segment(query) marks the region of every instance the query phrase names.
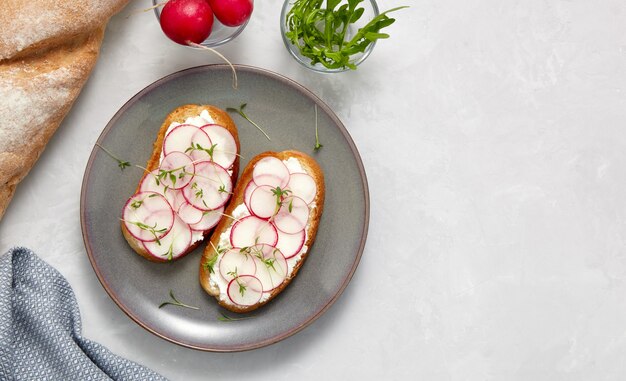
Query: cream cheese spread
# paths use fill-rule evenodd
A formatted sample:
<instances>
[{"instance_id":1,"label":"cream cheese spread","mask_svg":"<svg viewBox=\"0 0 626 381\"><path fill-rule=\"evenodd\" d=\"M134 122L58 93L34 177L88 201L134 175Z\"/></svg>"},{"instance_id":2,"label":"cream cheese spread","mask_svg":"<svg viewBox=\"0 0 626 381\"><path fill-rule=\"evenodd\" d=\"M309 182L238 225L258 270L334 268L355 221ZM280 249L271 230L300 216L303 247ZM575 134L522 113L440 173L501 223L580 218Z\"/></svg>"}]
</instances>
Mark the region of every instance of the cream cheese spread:
<instances>
[{"instance_id":1,"label":"cream cheese spread","mask_svg":"<svg viewBox=\"0 0 626 381\"><path fill-rule=\"evenodd\" d=\"M215 123L215 121L210 115L207 109L201 111L199 115L193 116L187 118L184 123L172 122L168 127L166 131L165 136L169 134L171 130L178 126L183 124L192 125L197 127L201 127L205 125ZM192 240L191 244L193 244L204 239L204 233L201 231L192 231ZM234 169L230 168L226 170L231 177L233 173L233 170ZM161 163L163 159L163 154L162 151L158 162Z\"/></svg>"},{"instance_id":2,"label":"cream cheese spread","mask_svg":"<svg viewBox=\"0 0 626 381\"><path fill-rule=\"evenodd\" d=\"M216 269L214 276L210 276L209 282L211 290L215 296L219 293L219 299L228 304L237 305L230 300L227 294L228 283L220 274ZM297 254L287 260L288 268L286 278L290 278L295 267L300 261L304 253L308 252L308 247L305 243ZM298 159L292 157L283 161L291 173L306 173ZM246 206L243 202L233 210L232 215L235 221L250 215L251 214ZM220 248L230 248L230 234L233 224L221 234L218 244ZM270 296L270 292L264 292L261 297L259 303L265 302ZM309 235L310 221L306 224L305 231L305 236L304 241L307 242ZM311 209L316 207L315 203L309 205ZM218 265L220 257L216 262Z\"/></svg>"}]
</instances>

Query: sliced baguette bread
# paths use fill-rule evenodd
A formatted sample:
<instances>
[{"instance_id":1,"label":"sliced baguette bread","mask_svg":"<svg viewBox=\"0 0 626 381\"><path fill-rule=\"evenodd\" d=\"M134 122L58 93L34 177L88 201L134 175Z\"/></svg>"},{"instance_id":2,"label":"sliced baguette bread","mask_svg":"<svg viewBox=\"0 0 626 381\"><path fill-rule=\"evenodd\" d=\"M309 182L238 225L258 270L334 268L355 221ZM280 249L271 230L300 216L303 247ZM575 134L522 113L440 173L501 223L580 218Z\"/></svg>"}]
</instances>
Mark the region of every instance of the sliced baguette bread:
<instances>
[{"instance_id":1,"label":"sliced baguette bread","mask_svg":"<svg viewBox=\"0 0 626 381\"><path fill-rule=\"evenodd\" d=\"M168 114L161 127L154 142L152 153L146 164L146 172L138 184L135 194L129 198L123 209L121 223L122 234L135 252L151 261L164 262L180 258L192 251L206 238L222 216L224 206L228 200L238 174L240 144L237 129L233 121L226 112L214 106L189 104L178 107ZM161 210L167 208L167 203L171 209L171 215Z\"/></svg>"},{"instance_id":2,"label":"sliced baguette bread","mask_svg":"<svg viewBox=\"0 0 626 381\"><path fill-rule=\"evenodd\" d=\"M203 254L199 272L200 283L205 291L216 298L221 306L231 311L241 313L252 311L267 303L278 295L294 279L307 257L315 238L324 206L325 190L324 178L321 168L313 158L301 152L291 150L279 152L265 152L253 158L244 170L225 213L228 217L223 218L217 226Z\"/></svg>"}]
</instances>

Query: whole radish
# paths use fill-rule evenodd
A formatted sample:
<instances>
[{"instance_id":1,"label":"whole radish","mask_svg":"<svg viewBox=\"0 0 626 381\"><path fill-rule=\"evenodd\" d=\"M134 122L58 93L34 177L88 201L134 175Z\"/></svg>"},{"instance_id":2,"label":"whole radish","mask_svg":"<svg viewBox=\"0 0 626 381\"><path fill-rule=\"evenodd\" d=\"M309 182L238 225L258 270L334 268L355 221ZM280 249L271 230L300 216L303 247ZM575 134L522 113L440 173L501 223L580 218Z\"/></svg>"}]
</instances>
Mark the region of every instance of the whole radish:
<instances>
[{"instance_id":1,"label":"whole radish","mask_svg":"<svg viewBox=\"0 0 626 381\"><path fill-rule=\"evenodd\" d=\"M213 23L213 12L206 0L169 0L164 6L160 16L160 24L165 35L175 42L184 45L189 45L189 42L198 44L205 40L211 34Z\"/></svg>"},{"instance_id":2,"label":"whole radish","mask_svg":"<svg viewBox=\"0 0 626 381\"><path fill-rule=\"evenodd\" d=\"M209 3L217 19L224 25L232 27L241 25L249 19L253 11L253 0L208 0Z\"/></svg>"}]
</instances>

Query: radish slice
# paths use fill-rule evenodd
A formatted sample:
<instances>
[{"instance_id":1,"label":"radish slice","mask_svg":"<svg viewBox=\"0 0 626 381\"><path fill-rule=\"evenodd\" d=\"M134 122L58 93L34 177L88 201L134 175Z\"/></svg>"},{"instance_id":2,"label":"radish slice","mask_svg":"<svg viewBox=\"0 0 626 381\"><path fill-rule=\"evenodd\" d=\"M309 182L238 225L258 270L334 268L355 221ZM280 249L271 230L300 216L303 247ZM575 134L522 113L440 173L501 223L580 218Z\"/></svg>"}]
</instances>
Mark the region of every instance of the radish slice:
<instances>
[{"instance_id":1,"label":"radish slice","mask_svg":"<svg viewBox=\"0 0 626 381\"><path fill-rule=\"evenodd\" d=\"M193 181L187 186L182 191L187 201L195 207L203 211L207 211L219 208L225 204L228 200L232 191L232 181L230 176L224 168L212 162L204 161L195 164L195 175Z\"/></svg>"},{"instance_id":2,"label":"radish slice","mask_svg":"<svg viewBox=\"0 0 626 381\"><path fill-rule=\"evenodd\" d=\"M203 217L203 211L196 208L185 200L180 206L177 211L178 214L181 219L188 224L191 225L199 223Z\"/></svg>"},{"instance_id":3,"label":"radish slice","mask_svg":"<svg viewBox=\"0 0 626 381\"><path fill-rule=\"evenodd\" d=\"M281 231L277 229L278 236L278 240L276 246L283 254L287 259L291 258L298 254L304 245L306 234L304 229L299 232L294 234L288 234Z\"/></svg>"},{"instance_id":4,"label":"radish slice","mask_svg":"<svg viewBox=\"0 0 626 381\"><path fill-rule=\"evenodd\" d=\"M141 241L154 241L163 237L170 231L174 222L174 213L170 205L164 196L154 192L139 192L128 199L123 209L122 216L123 221L129 233L135 238Z\"/></svg>"},{"instance_id":5,"label":"radish slice","mask_svg":"<svg viewBox=\"0 0 626 381\"><path fill-rule=\"evenodd\" d=\"M193 157L194 153L198 154L198 150L194 149L198 143L203 148L209 149L212 145L212 142L206 133L195 126L186 124L182 124L173 128L165 137L163 143L163 152L164 156L173 151L180 151L188 154Z\"/></svg>"},{"instance_id":6,"label":"radish slice","mask_svg":"<svg viewBox=\"0 0 626 381\"><path fill-rule=\"evenodd\" d=\"M273 219L277 229L289 234L294 234L305 229L309 216L309 209L307 203L299 197L292 197L290 196L282 201L280 209Z\"/></svg>"},{"instance_id":7,"label":"radish slice","mask_svg":"<svg viewBox=\"0 0 626 381\"><path fill-rule=\"evenodd\" d=\"M273 246L276 244L278 237L276 229L271 222L259 218L255 216L247 216L234 224L231 229L230 240L232 246L242 248L252 246L256 244L268 244Z\"/></svg>"},{"instance_id":8,"label":"radish slice","mask_svg":"<svg viewBox=\"0 0 626 381\"><path fill-rule=\"evenodd\" d=\"M243 306L248 306L256 304L260 301L263 291L262 285L259 279L254 276L248 275L242 275L236 278L235 278L228 283L227 293L230 300L234 303Z\"/></svg>"},{"instance_id":9,"label":"radish slice","mask_svg":"<svg viewBox=\"0 0 626 381\"><path fill-rule=\"evenodd\" d=\"M250 206L250 198L254 190L258 187L254 182L255 181L250 181L246 187L244 191L244 203L250 212L251 209Z\"/></svg>"},{"instance_id":10,"label":"radish slice","mask_svg":"<svg viewBox=\"0 0 626 381\"><path fill-rule=\"evenodd\" d=\"M158 179L158 169L157 169L150 172L143 178L139 187L139 192L155 192L165 196L167 200L174 209L176 209L175 203L178 191L168 188Z\"/></svg>"},{"instance_id":11,"label":"radish slice","mask_svg":"<svg viewBox=\"0 0 626 381\"><path fill-rule=\"evenodd\" d=\"M231 133L224 127L214 124L211 124L200 127L209 137L212 143L215 147L213 151L213 161L221 166L225 168L230 168L236 159L237 147L235 140Z\"/></svg>"},{"instance_id":12,"label":"radish slice","mask_svg":"<svg viewBox=\"0 0 626 381\"><path fill-rule=\"evenodd\" d=\"M191 145L191 150L189 147L187 148L190 155L194 161L209 160L211 159L211 155L213 143L206 133L202 130L198 128L197 132L192 136Z\"/></svg>"},{"instance_id":13,"label":"radish slice","mask_svg":"<svg viewBox=\"0 0 626 381\"><path fill-rule=\"evenodd\" d=\"M161 183L167 187L173 189L181 189L187 185L194 178L193 174L195 170L192 158L180 151L170 151L163 159L158 170L157 176Z\"/></svg>"},{"instance_id":14,"label":"radish slice","mask_svg":"<svg viewBox=\"0 0 626 381\"><path fill-rule=\"evenodd\" d=\"M204 211L202 219L198 223L190 225L191 229L195 231L205 231L211 229L216 226L221 219L222 215L224 211L224 206L217 209L209 211Z\"/></svg>"},{"instance_id":15,"label":"radish slice","mask_svg":"<svg viewBox=\"0 0 626 381\"><path fill-rule=\"evenodd\" d=\"M296 196L302 198L309 205L315 198L317 190L317 186L315 181L312 176L304 173L295 173L291 174L289 182L287 187L291 192L291 196Z\"/></svg>"},{"instance_id":16,"label":"radish slice","mask_svg":"<svg viewBox=\"0 0 626 381\"><path fill-rule=\"evenodd\" d=\"M228 282L235 278L235 276L250 275L255 275L256 271L256 263L253 257L246 252L243 252L238 249L230 249L221 258L219 264L219 270L222 277Z\"/></svg>"},{"instance_id":17,"label":"radish slice","mask_svg":"<svg viewBox=\"0 0 626 381\"><path fill-rule=\"evenodd\" d=\"M256 262L256 272L255 276L258 278L262 285L264 292L270 292L282 284L286 279L288 268L286 259L279 249L268 245L256 245L250 248L253 257Z\"/></svg>"},{"instance_id":18,"label":"radish slice","mask_svg":"<svg viewBox=\"0 0 626 381\"><path fill-rule=\"evenodd\" d=\"M192 241L192 232L188 224L183 221L179 216L176 216L171 230L164 236L157 241L147 242L143 242L143 245L150 255L161 260L173 260L185 253L190 246Z\"/></svg>"},{"instance_id":19,"label":"radish slice","mask_svg":"<svg viewBox=\"0 0 626 381\"><path fill-rule=\"evenodd\" d=\"M256 184L260 186L263 185L268 185L274 188L278 187L285 188L289 180L290 175L288 169L282 161L275 157L265 157L256 163L253 170L253 179Z\"/></svg>"},{"instance_id":20,"label":"radish slice","mask_svg":"<svg viewBox=\"0 0 626 381\"><path fill-rule=\"evenodd\" d=\"M250 197L249 210L255 215L260 218L267 219L273 216L276 211L277 200L277 196L274 195L273 188L264 184L263 186L258 186L252 193Z\"/></svg>"},{"instance_id":21,"label":"radish slice","mask_svg":"<svg viewBox=\"0 0 626 381\"><path fill-rule=\"evenodd\" d=\"M168 194L170 194L172 198L172 200L168 199L173 210L177 212L183 204L187 203L187 202L181 190L168 190Z\"/></svg>"}]
</instances>

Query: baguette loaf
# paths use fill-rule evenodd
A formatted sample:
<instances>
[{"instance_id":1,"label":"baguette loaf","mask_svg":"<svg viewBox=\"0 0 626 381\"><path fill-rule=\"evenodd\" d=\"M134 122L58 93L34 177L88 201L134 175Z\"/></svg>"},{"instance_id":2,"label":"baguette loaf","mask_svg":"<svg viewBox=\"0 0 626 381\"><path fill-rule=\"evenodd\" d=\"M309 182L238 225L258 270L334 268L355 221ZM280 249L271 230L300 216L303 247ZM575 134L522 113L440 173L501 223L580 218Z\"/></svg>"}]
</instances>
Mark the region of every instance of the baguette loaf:
<instances>
[{"instance_id":1,"label":"baguette loaf","mask_svg":"<svg viewBox=\"0 0 626 381\"><path fill-rule=\"evenodd\" d=\"M198 138L190 139L191 145L197 145L205 151L185 149L188 145L175 136L176 132L186 128L198 131L204 125L210 128L203 137L213 134L215 141L215 134L212 129L226 130L232 137L231 145L233 151L226 152L233 162L226 168L212 164L208 169L217 168L228 177L231 185L226 187L220 197L228 198L238 174L240 144L237 129L233 121L226 112L214 106L187 104L179 107L169 113L161 126L154 143L152 153L146 164L146 172L138 184L136 191L124 208L121 224L122 233L131 247L140 255L151 261L162 262L180 258L192 251L205 239L222 215L223 207L212 208L201 198L194 195L204 190L196 181L206 180L209 187L215 182L205 173L195 172L200 165L218 162L212 159L220 152L220 144L212 143L200 144ZM192 238L190 245L185 248L179 248L179 252L157 255L148 248L155 245L166 247L166 233L150 229L156 222L148 222L140 216L135 219L126 218L124 213L133 211L133 202L141 207L147 202L157 203L164 198L173 210L174 220L180 222L178 216L191 227ZM170 180L170 174L166 172L166 157L164 147L166 137L179 145L166 154L187 157L184 170L172 171L176 178L173 184ZM212 215L211 222L202 225L194 224L188 220L190 214L204 220ZM194 196L191 201L197 201L201 210L188 203L183 193ZM190 157L195 151L205 155L206 149L211 149L211 156ZM187 186L175 191L176 181L181 185L183 181L189 181ZM152 242L140 240L137 233L147 235ZM136 222L145 223L142 230L136 230ZM183 244L171 241L170 249ZM186 188L193 186L195 190L188 192ZM160 195L155 197L154 191ZM135 235L129 230L134 229Z\"/></svg>"},{"instance_id":2,"label":"baguette loaf","mask_svg":"<svg viewBox=\"0 0 626 381\"><path fill-rule=\"evenodd\" d=\"M129 0L103 0L98 2L83 0L12 0L3 2L0 14L0 96L3 100L0 105L0 220L3 215L19 183L28 173L43 151L48 141L59 126L80 92L96 62L106 25L110 17L121 9Z\"/></svg>"},{"instance_id":3,"label":"baguette loaf","mask_svg":"<svg viewBox=\"0 0 626 381\"><path fill-rule=\"evenodd\" d=\"M214 231L201 259L199 275L201 285L206 292L215 297L221 306L231 311L241 313L252 311L267 303L283 291L296 275L307 257L311 246L314 242L324 205L325 192L324 177L321 169L314 159L301 152L290 150L279 152L265 152L253 158L244 170L225 213L229 218L223 218ZM272 178L270 161L274 161L278 172L284 171L278 163L283 163L288 169L288 181L278 184L281 175ZM308 212L301 233L294 232L299 229L296 217ZM276 235L274 245L272 236L275 229ZM299 233L303 242L297 243Z\"/></svg>"}]
</instances>

